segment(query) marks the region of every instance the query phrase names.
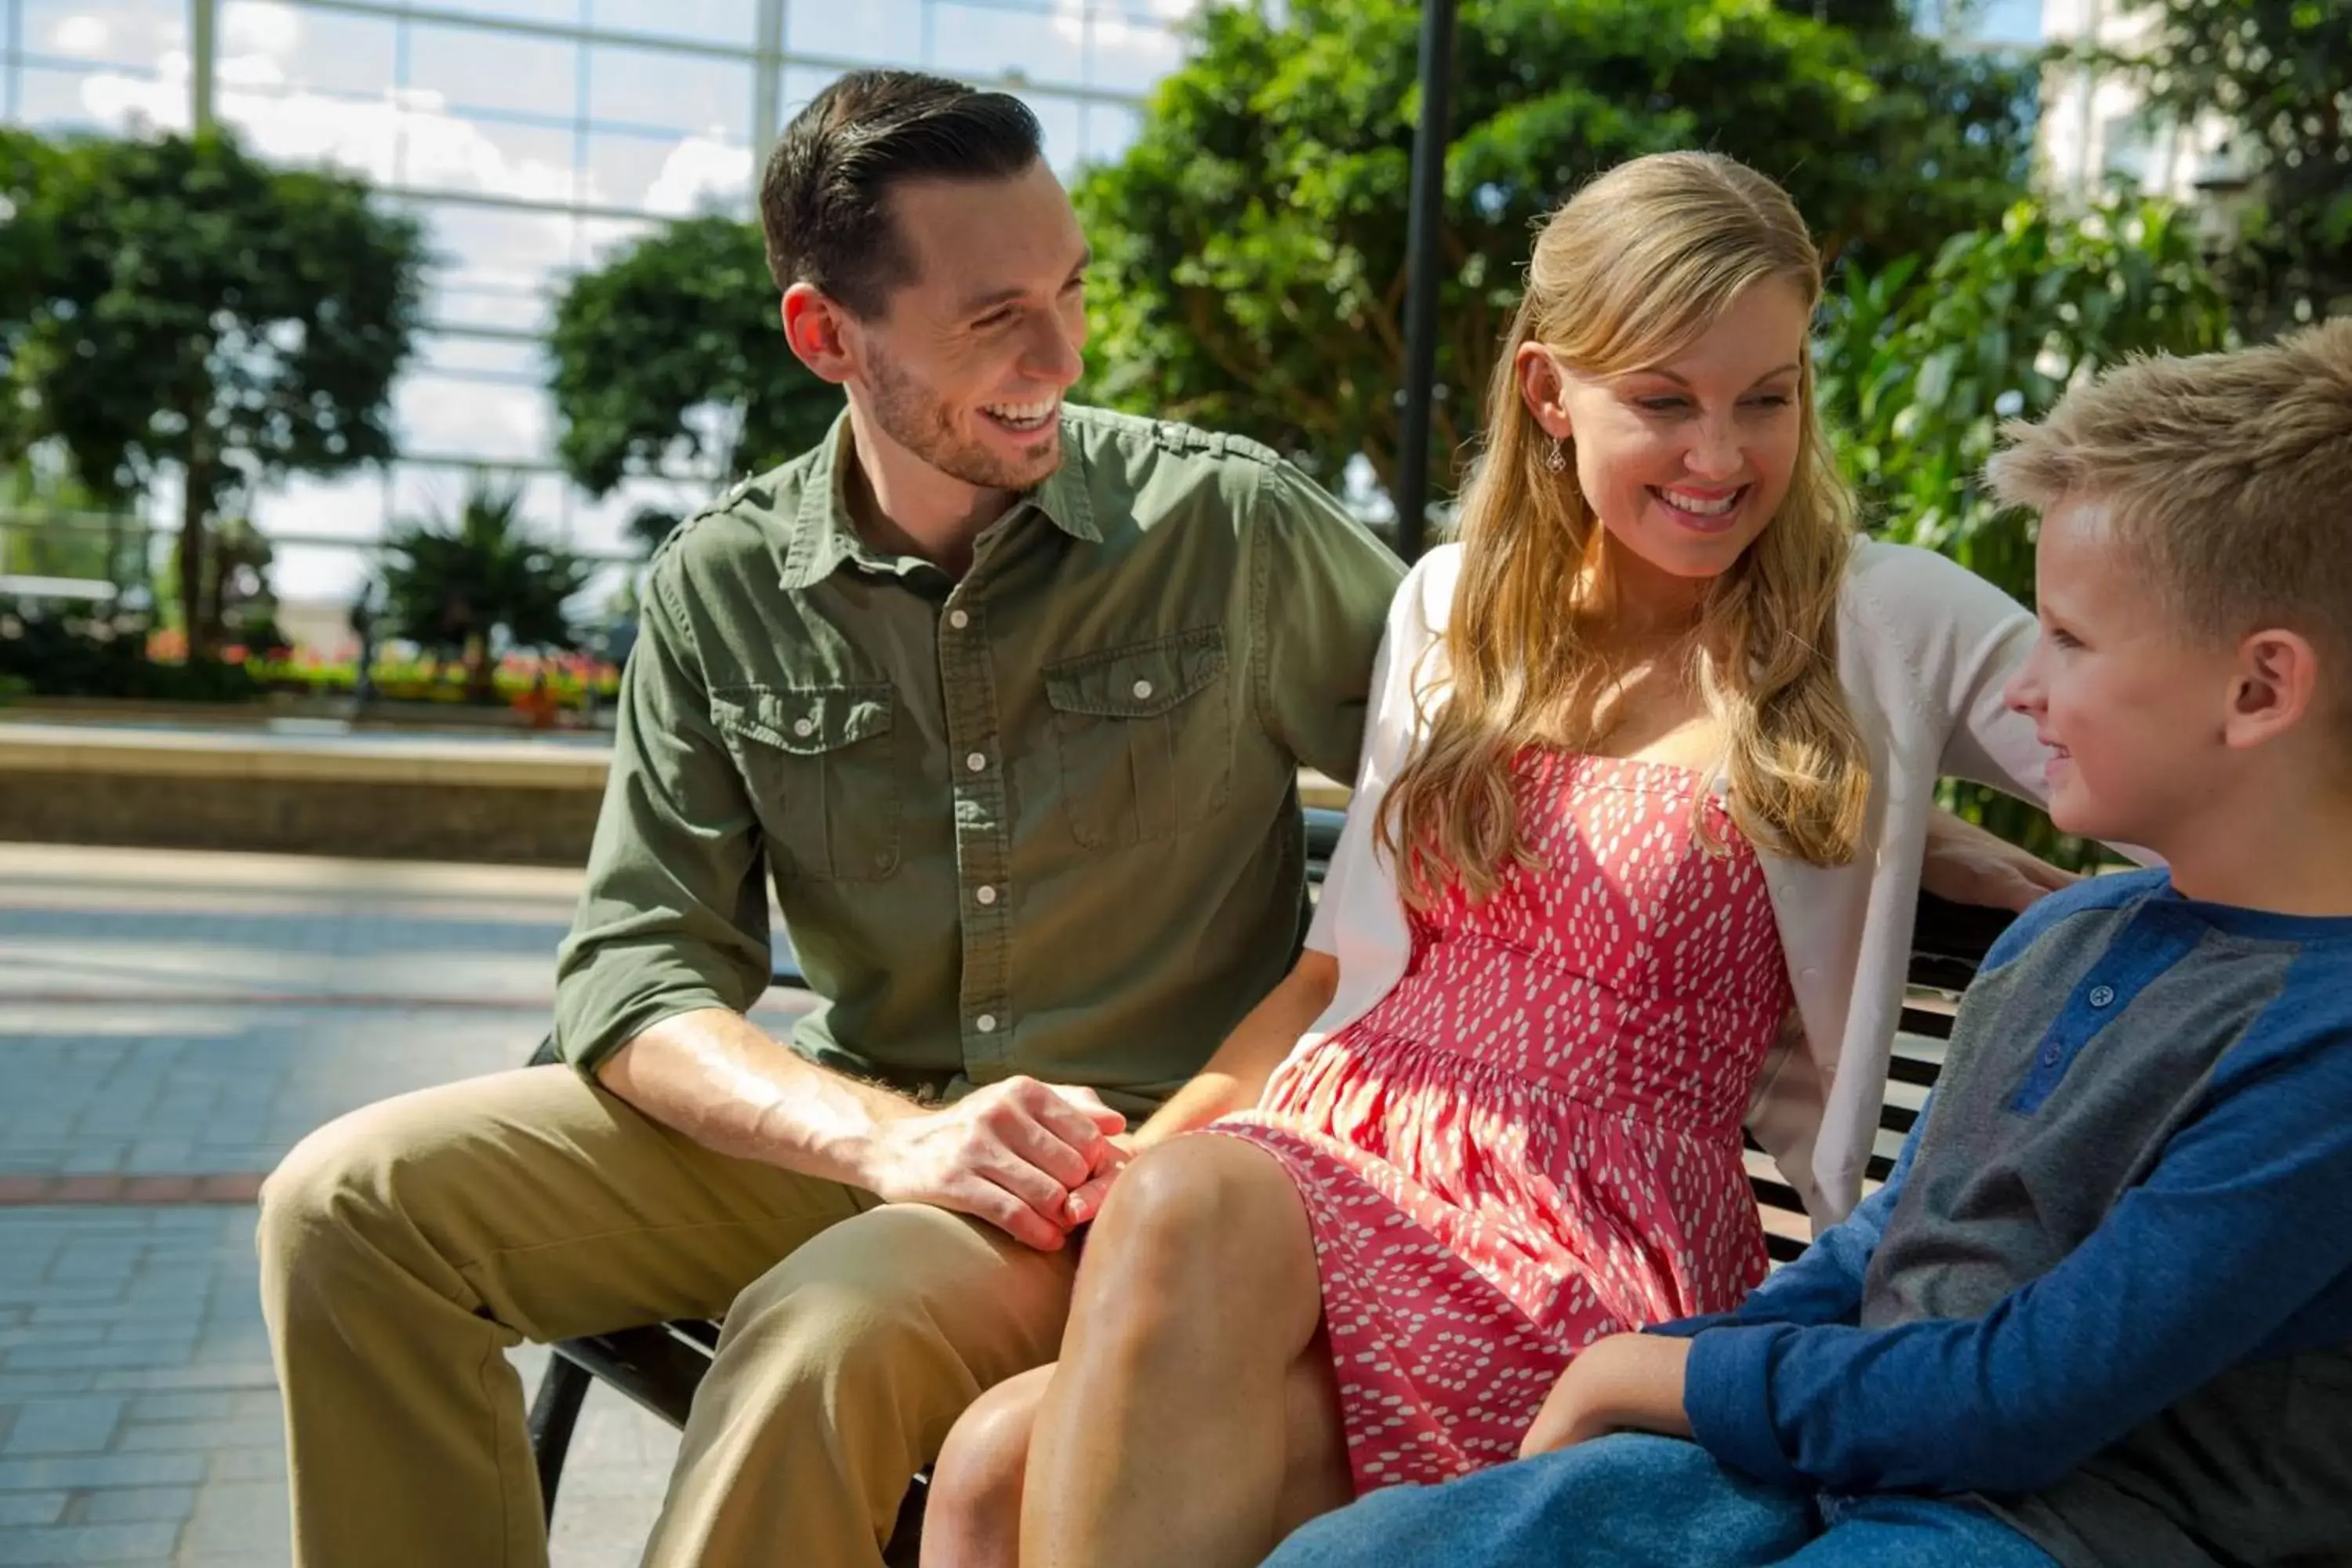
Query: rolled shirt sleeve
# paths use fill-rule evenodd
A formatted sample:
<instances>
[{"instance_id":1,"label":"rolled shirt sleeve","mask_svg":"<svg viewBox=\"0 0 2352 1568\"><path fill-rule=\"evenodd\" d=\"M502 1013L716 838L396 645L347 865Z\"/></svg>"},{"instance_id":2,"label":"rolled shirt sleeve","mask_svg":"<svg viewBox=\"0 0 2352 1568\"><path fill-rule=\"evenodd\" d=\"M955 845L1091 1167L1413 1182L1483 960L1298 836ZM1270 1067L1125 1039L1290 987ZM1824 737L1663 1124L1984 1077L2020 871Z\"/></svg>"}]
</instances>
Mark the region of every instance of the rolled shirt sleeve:
<instances>
[{"instance_id":1,"label":"rolled shirt sleeve","mask_svg":"<svg viewBox=\"0 0 2352 1568\"><path fill-rule=\"evenodd\" d=\"M556 1042L566 1058L586 1074L646 1027L685 1012L714 1006L746 1012L766 990L772 968L762 847L755 813L710 712L708 691L690 629L677 605L678 576L675 556L658 562L647 581L639 636L622 681L614 759L591 851L585 889L558 961Z\"/></svg>"}]
</instances>

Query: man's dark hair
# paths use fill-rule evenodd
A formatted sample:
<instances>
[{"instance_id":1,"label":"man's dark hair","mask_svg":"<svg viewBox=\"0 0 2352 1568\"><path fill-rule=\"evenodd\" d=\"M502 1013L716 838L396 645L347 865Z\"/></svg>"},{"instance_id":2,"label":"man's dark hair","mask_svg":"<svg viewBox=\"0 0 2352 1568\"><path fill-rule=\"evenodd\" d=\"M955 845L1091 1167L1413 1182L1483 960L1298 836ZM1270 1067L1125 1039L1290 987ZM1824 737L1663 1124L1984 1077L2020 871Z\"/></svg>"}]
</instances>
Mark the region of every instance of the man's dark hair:
<instances>
[{"instance_id":1,"label":"man's dark hair","mask_svg":"<svg viewBox=\"0 0 2352 1568\"><path fill-rule=\"evenodd\" d=\"M1017 98L923 73L877 69L847 73L819 93L786 127L767 162L760 196L768 264L779 289L807 281L864 320L881 316L891 292L913 278L915 258L887 208L887 195L901 182L922 178L1003 179L1024 173L1043 155L1043 131L1034 112Z\"/></svg>"}]
</instances>

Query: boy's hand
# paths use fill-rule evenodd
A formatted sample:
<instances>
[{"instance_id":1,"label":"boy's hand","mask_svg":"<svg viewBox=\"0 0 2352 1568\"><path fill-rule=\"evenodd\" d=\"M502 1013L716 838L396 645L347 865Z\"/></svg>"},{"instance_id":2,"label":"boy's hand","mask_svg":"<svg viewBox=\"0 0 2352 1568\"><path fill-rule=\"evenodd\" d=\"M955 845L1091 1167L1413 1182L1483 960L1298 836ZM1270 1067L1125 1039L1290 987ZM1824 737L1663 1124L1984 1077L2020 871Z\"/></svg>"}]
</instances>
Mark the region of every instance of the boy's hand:
<instances>
[{"instance_id":1,"label":"boy's hand","mask_svg":"<svg viewBox=\"0 0 2352 1568\"><path fill-rule=\"evenodd\" d=\"M1630 1332L1609 1336L1590 1345L1570 1363L1545 1401L1520 1446L1522 1458L1570 1447L1615 1430L1631 1429L1685 1437L1691 1435L1683 1403L1689 1340Z\"/></svg>"}]
</instances>

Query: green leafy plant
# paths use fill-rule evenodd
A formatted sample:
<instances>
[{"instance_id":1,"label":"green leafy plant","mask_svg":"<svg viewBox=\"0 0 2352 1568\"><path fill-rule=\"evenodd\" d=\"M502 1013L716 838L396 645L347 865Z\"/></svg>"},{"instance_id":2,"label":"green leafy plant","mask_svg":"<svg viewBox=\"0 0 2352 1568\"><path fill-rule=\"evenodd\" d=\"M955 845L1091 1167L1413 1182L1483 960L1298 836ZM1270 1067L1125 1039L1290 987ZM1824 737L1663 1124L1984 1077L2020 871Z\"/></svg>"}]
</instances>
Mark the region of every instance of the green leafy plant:
<instances>
[{"instance_id":1,"label":"green leafy plant","mask_svg":"<svg viewBox=\"0 0 2352 1568\"><path fill-rule=\"evenodd\" d=\"M562 426L557 454L570 478L596 496L605 495L630 476L666 477L690 470L721 478L777 464L814 445L842 407L841 393L812 374L786 347L759 229L724 216L678 219L572 280L558 303L549 345L551 396ZM648 508L631 520L630 530L650 549L678 519Z\"/></svg>"},{"instance_id":2,"label":"green leafy plant","mask_svg":"<svg viewBox=\"0 0 2352 1568\"><path fill-rule=\"evenodd\" d=\"M1816 349L1821 402L1844 470L1858 483L1869 523L1887 537L1935 549L2032 604L2034 532L2029 516L1997 506L1981 481L2003 420L2044 416L2068 387L2137 353L2196 353L2223 347L2229 336L2228 305L2200 258L2185 215L2160 203L2126 201L2070 219L2021 202L1988 231L1954 236L1927 266L1906 257L1875 271L1849 268L1829 301ZM1948 801L1969 816L2066 865L2086 865L2095 849L2057 833L2042 815L1984 790L1955 787Z\"/></svg>"},{"instance_id":3,"label":"green leafy plant","mask_svg":"<svg viewBox=\"0 0 2352 1568\"><path fill-rule=\"evenodd\" d=\"M537 539L521 515L520 489L484 477L473 483L455 516L402 522L386 540L383 571L386 629L437 654L463 661L468 700L488 702L496 700L494 639L525 649L570 649L577 645L564 605L587 584L590 564L558 546Z\"/></svg>"}]
</instances>

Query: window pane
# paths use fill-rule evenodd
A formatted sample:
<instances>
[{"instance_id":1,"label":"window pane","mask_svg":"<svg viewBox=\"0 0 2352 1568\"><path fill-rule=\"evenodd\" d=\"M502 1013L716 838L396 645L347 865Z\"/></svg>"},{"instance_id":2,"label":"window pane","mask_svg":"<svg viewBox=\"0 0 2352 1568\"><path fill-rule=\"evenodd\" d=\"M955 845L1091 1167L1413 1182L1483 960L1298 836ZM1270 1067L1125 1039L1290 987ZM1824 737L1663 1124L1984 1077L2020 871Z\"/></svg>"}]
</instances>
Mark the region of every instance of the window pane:
<instances>
[{"instance_id":1,"label":"window pane","mask_svg":"<svg viewBox=\"0 0 2352 1568\"><path fill-rule=\"evenodd\" d=\"M705 211L748 212L751 169L749 150L702 137L648 136L597 132L589 135L583 199L590 204L681 216Z\"/></svg>"},{"instance_id":2,"label":"window pane","mask_svg":"<svg viewBox=\"0 0 2352 1568\"><path fill-rule=\"evenodd\" d=\"M786 42L791 52L819 55L860 62L910 65L922 61L923 27L919 0L859 0L847 4L826 0L796 0L787 14Z\"/></svg>"},{"instance_id":3,"label":"window pane","mask_svg":"<svg viewBox=\"0 0 2352 1568\"><path fill-rule=\"evenodd\" d=\"M1122 106L1091 102L1084 108L1082 160L1090 164L1116 163L1138 138L1142 124L1140 112Z\"/></svg>"},{"instance_id":4,"label":"window pane","mask_svg":"<svg viewBox=\"0 0 2352 1568\"><path fill-rule=\"evenodd\" d=\"M806 107L822 89L836 79L840 73L832 69L803 66L786 66L782 69L780 86L780 111L779 129L789 123L799 111Z\"/></svg>"},{"instance_id":5,"label":"window pane","mask_svg":"<svg viewBox=\"0 0 2352 1568\"><path fill-rule=\"evenodd\" d=\"M416 342L418 355L411 363L414 373L446 375L454 378L538 387L545 384L548 367L543 349L534 342L435 332L420 334Z\"/></svg>"},{"instance_id":6,"label":"window pane","mask_svg":"<svg viewBox=\"0 0 2352 1568\"><path fill-rule=\"evenodd\" d=\"M223 83L215 107L221 121L236 129L250 150L269 161L299 165L332 164L380 184L392 181L400 116L388 101L357 101L292 89L235 87Z\"/></svg>"},{"instance_id":7,"label":"window pane","mask_svg":"<svg viewBox=\"0 0 2352 1568\"><path fill-rule=\"evenodd\" d=\"M751 64L684 54L598 45L590 47L587 117L593 121L683 132L715 132L727 142L749 143L752 75Z\"/></svg>"},{"instance_id":8,"label":"window pane","mask_svg":"<svg viewBox=\"0 0 2352 1568\"><path fill-rule=\"evenodd\" d=\"M583 0L431 0L433 8L499 18L517 19L564 25L578 25L583 18Z\"/></svg>"},{"instance_id":9,"label":"window pane","mask_svg":"<svg viewBox=\"0 0 2352 1568\"><path fill-rule=\"evenodd\" d=\"M1025 90L1020 96L1037 116L1045 134L1045 151L1047 163L1059 174L1066 178L1075 167L1079 147L1079 110L1076 100Z\"/></svg>"},{"instance_id":10,"label":"window pane","mask_svg":"<svg viewBox=\"0 0 2352 1568\"><path fill-rule=\"evenodd\" d=\"M26 56L123 66L144 71L154 71L166 51L185 51L188 46L186 0L21 0L21 46Z\"/></svg>"},{"instance_id":11,"label":"window pane","mask_svg":"<svg viewBox=\"0 0 2352 1568\"><path fill-rule=\"evenodd\" d=\"M576 489L572 492L570 523L575 548L616 553L637 552L642 547L627 529L628 521L642 508L657 508L677 518L688 515L709 501L719 487L715 483L633 478L625 480L604 499L593 500Z\"/></svg>"},{"instance_id":12,"label":"window pane","mask_svg":"<svg viewBox=\"0 0 2352 1568\"><path fill-rule=\"evenodd\" d=\"M269 0L226 0L220 11L223 86L236 82L376 97L391 87L396 74L396 25L392 19L276 4Z\"/></svg>"},{"instance_id":13,"label":"window pane","mask_svg":"<svg viewBox=\"0 0 2352 1568\"><path fill-rule=\"evenodd\" d=\"M751 48L756 45L757 0L588 0L589 25L600 29L681 37Z\"/></svg>"},{"instance_id":14,"label":"window pane","mask_svg":"<svg viewBox=\"0 0 2352 1568\"><path fill-rule=\"evenodd\" d=\"M401 114L400 183L406 188L482 193L524 200L560 203L572 199L574 189L575 133L572 130L484 121L465 121L443 114Z\"/></svg>"},{"instance_id":15,"label":"window pane","mask_svg":"<svg viewBox=\"0 0 2352 1568\"><path fill-rule=\"evenodd\" d=\"M623 250L657 229L661 226L651 219L620 219L605 217L583 217L575 220L572 250L574 268L586 269L604 266Z\"/></svg>"},{"instance_id":16,"label":"window pane","mask_svg":"<svg viewBox=\"0 0 2352 1568\"><path fill-rule=\"evenodd\" d=\"M572 219L565 215L524 213L420 202L417 205L434 258L427 320L531 332L543 330L546 319L546 292L570 262Z\"/></svg>"},{"instance_id":17,"label":"window pane","mask_svg":"<svg viewBox=\"0 0 2352 1568\"><path fill-rule=\"evenodd\" d=\"M160 127L184 128L188 121L188 90L184 82L165 82L111 70L81 68L54 69L26 64L21 68L17 117L30 128L56 131L79 130L126 131L136 118Z\"/></svg>"},{"instance_id":18,"label":"window pane","mask_svg":"<svg viewBox=\"0 0 2352 1568\"><path fill-rule=\"evenodd\" d=\"M1074 85L1083 80L1082 37L1085 24L1075 10L1045 12L1012 10L995 5L971 5L938 0L933 4L929 59L935 68L970 75L1013 77L1033 81Z\"/></svg>"},{"instance_id":19,"label":"window pane","mask_svg":"<svg viewBox=\"0 0 2352 1568\"><path fill-rule=\"evenodd\" d=\"M1182 63L1183 41L1165 26L1150 22L1098 16L1091 26L1089 84L1112 90L1144 92Z\"/></svg>"},{"instance_id":20,"label":"window pane","mask_svg":"<svg viewBox=\"0 0 2352 1568\"><path fill-rule=\"evenodd\" d=\"M394 392L394 422L401 451L420 457L494 463L536 462L547 458L553 418L545 393L533 389L422 373L405 376Z\"/></svg>"},{"instance_id":21,"label":"window pane","mask_svg":"<svg viewBox=\"0 0 2352 1568\"><path fill-rule=\"evenodd\" d=\"M486 478L501 488L520 489L520 514L526 524L542 538L559 537L564 516L567 485L561 476L551 473L517 473L499 470L493 466L478 467L403 461L394 465L389 489L388 517L395 523L454 518L478 483Z\"/></svg>"},{"instance_id":22,"label":"window pane","mask_svg":"<svg viewBox=\"0 0 2352 1568\"><path fill-rule=\"evenodd\" d=\"M274 538L294 535L370 541L379 538L384 516L383 472L372 468L331 481L296 474L260 491L253 504L253 519L262 532Z\"/></svg>"},{"instance_id":23,"label":"window pane","mask_svg":"<svg viewBox=\"0 0 2352 1568\"><path fill-rule=\"evenodd\" d=\"M420 106L510 111L570 120L577 102L577 45L529 37L506 36L476 29L410 24L407 88L436 98Z\"/></svg>"}]
</instances>

